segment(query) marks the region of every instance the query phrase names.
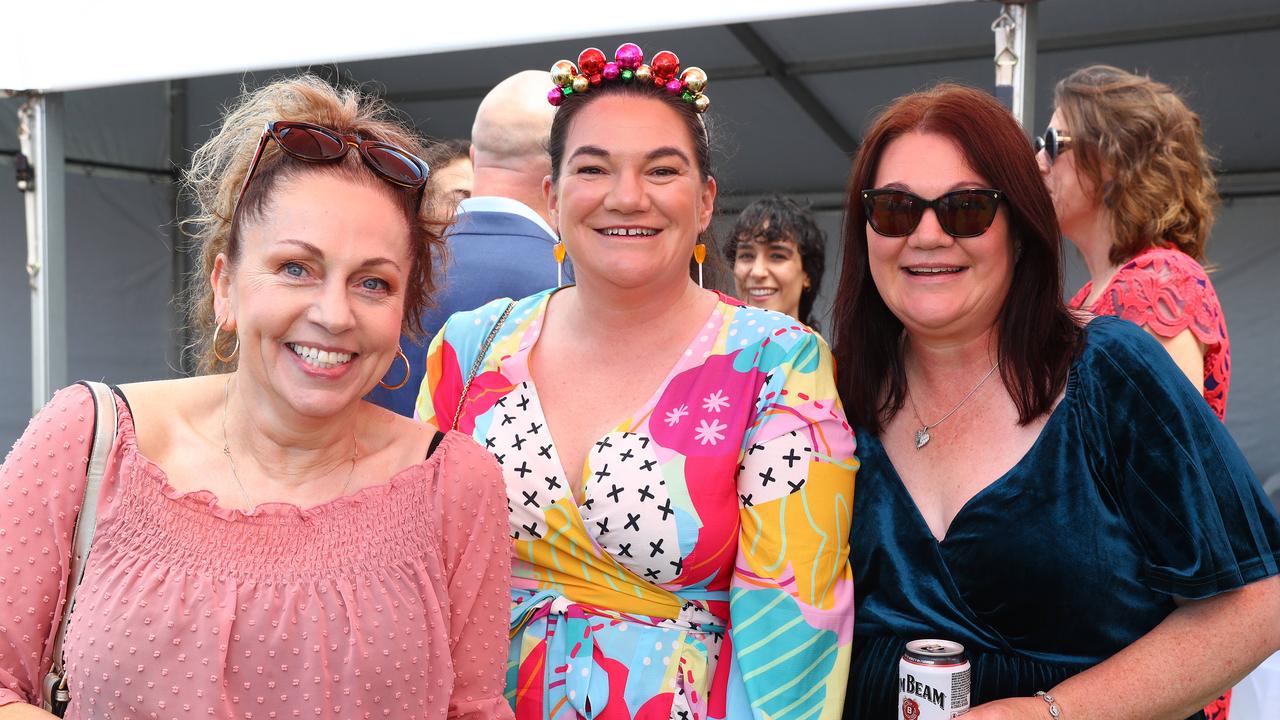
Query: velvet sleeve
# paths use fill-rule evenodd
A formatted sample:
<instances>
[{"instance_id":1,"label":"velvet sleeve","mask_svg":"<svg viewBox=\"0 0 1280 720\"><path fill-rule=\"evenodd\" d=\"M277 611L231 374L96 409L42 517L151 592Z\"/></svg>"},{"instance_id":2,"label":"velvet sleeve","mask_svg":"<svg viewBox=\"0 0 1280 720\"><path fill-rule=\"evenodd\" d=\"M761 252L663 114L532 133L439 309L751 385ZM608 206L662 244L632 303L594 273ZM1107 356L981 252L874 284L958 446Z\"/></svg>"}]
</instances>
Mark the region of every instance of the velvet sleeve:
<instances>
[{"instance_id":1,"label":"velvet sleeve","mask_svg":"<svg viewBox=\"0 0 1280 720\"><path fill-rule=\"evenodd\" d=\"M1126 518L1146 558L1142 582L1153 590L1190 599L1206 598L1280 572L1280 520L1244 457L1224 427L1156 340L1130 323L1111 318L1097 318L1087 327L1092 339L1081 379L1087 396L1086 432L1093 447L1100 449L1096 473Z\"/></svg>"},{"instance_id":2,"label":"velvet sleeve","mask_svg":"<svg viewBox=\"0 0 1280 720\"><path fill-rule=\"evenodd\" d=\"M761 368L767 379L757 400L755 417L745 440L737 477L740 517L737 559L730 594L730 625L726 642L732 658L726 698L726 718L838 718L842 711L850 654L854 597L848 543L855 474L854 440L836 396L829 349L815 333L794 329L772 338L762 351Z\"/></svg>"},{"instance_id":3,"label":"velvet sleeve","mask_svg":"<svg viewBox=\"0 0 1280 720\"><path fill-rule=\"evenodd\" d=\"M451 432L439 479L438 514L449 599L448 609L454 682L448 717L481 720L513 717L503 693L508 647L508 608L510 600L510 552L504 483L496 460L466 436Z\"/></svg>"},{"instance_id":4,"label":"velvet sleeve","mask_svg":"<svg viewBox=\"0 0 1280 720\"><path fill-rule=\"evenodd\" d=\"M88 457L93 440L94 404L88 388L77 385L59 391L32 420L0 468L0 706L18 701L37 705L44 675L51 665L51 636L61 618L74 526L84 491Z\"/></svg>"}]
</instances>

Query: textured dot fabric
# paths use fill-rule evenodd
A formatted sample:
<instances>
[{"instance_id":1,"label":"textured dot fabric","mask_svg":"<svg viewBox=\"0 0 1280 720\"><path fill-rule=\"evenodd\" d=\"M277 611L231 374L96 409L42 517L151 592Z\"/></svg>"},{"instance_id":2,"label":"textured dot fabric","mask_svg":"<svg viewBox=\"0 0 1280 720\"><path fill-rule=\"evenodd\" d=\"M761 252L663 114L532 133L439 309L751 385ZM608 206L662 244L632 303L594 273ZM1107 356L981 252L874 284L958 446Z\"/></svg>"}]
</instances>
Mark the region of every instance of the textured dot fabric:
<instances>
[{"instance_id":1,"label":"textured dot fabric","mask_svg":"<svg viewBox=\"0 0 1280 720\"><path fill-rule=\"evenodd\" d=\"M99 499L99 521L64 648L72 699L67 718L510 718L503 694L510 554L502 476L493 459L465 435L449 432L431 458L396 473L389 481L312 508L266 503L249 512L223 508L209 491L177 492L162 469L138 452L131 414L119 401L120 425ZM94 420L93 400L83 385L64 389L35 417L0 469L0 703L38 703L39 685L51 662L51 632L60 620L74 520L81 501Z\"/></svg>"}]
</instances>

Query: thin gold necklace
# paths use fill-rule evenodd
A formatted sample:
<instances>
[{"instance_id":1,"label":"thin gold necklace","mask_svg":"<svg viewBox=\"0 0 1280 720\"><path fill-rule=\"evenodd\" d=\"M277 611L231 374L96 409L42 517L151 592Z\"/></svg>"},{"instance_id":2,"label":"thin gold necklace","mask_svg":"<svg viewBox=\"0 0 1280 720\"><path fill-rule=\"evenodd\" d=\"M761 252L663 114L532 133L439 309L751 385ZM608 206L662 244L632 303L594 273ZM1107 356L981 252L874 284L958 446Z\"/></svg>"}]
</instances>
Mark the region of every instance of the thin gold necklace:
<instances>
[{"instance_id":1,"label":"thin gold necklace","mask_svg":"<svg viewBox=\"0 0 1280 720\"><path fill-rule=\"evenodd\" d=\"M948 412L938 420L933 423L924 423L919 414L913 399L913 394L909 393L908 398L915 420L922 425L914 431L915 447L917 451L923 448L931 439L929 431L946 421L978 391L996 371L1000 365L998 360L983 378Z\"/></svg>"},{"instance_id":2,"label":"thin gold necklace","mask_svg":"<svg viewBox=\"0 0 1280 720\"><path fill-rule=\"evenodd\" d=\"M233 374L229 373L224 388L224 404L222 416L223 452L227 459L234 479L243 496L247 508L252 510L255 506L238 474L234 459L229 446L227 430L227 421L229 401L229 390ZM353 427L353 451L351 459L351 467L339 493L338 497L345 496L350 484L358 458L358 443Z\"/></svg>"}]
</instances>

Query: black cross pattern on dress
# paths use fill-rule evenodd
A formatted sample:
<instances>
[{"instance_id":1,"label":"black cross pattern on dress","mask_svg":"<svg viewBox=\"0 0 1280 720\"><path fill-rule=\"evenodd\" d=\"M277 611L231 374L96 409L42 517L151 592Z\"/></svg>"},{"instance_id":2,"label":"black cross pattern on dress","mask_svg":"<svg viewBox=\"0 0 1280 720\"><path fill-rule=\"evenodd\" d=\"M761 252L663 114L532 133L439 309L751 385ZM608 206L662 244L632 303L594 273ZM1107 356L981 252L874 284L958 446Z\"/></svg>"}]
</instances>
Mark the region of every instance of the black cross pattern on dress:
<instances>
[{"instance_id":1,"label":"black cross pattern on dress","mask_svg":"<svg viewBox=\"0 0 1280 720\"><path fill-rule=\"evenodd\" d=\"M598 480L603 481L604 478L612 475L612 473L608 471L608 465L607 463L599 470L594 473Z\"/></svg>"},{"instance_id":2,"label":"black cross pattern on dress","mask_svg":"<svg viewBox=\"0 0 1280 720\"><path fill-rule=\"evenodd\" d=\"M608 436L594 443L598 452L603 452L605 448L613 447L612 443L610 442Z\"/></svg>"},{"instance_id":3,"label":"black cross pattern on dress","mask_svg":"<svg viewBox=\"0 0 1280 720\"><path fill-rule=\"evenodd\" d=\"M670 503L670 498L666 498L663 504L657 507L663 514L662 520L665 521L669 515L674 513Z\"/></svg>"},{"instance_id":4,"label":"black cross pattern on dress","mask_svg":"<svg viewBox=\"0 0 1280 720\"><path fill-rule=\"evenodd\" d=\"M628 448L620 455L620 459L624 461L628 461L634 457L634 455L630 449Z\"/></svg>"},{"instance_id":5,"label":"black cross pattern on dress","mask_svg":"<svg viewBox=\"0 0 1280 720\"><path fill-rule=\"evenodd\" d=\"M663 538L659 538L658 540L649 542L651 549L650 557L652 558L659 554L665 554L665 552L662 548Z\"/></svg>"},{"instance_id":6,"label":"black cross pattern on dress","mask_svg":"<svg viewBox=\"0 0 1280 720\"><path fill-rule=\"evenodd\" d=\"M495 405L501 407L506 407L506 402L507 396L503 396L495 402Z\"/></svg>"},{"instance_id":7,"label":"black cross pattern on dress","mask_svg":"<svg viewBox=\"0 0 1280 720\"><path fill-rule=\"evenodd\" d=\"M612 499L615 503L619 501L619 497L621 493L623 488L617 486L611 483L611 489L606 495Z\"/></svg>"},{"instance_id":8,"label":"black cross pattern on dress","mask_svg":"<svg viewBox=\"0 0 1280 720\"><path fill-rule=\"evenodd\" d=\"M639 439L642 449L646 449L650 441L649 437L640 436Z\"/></svg>"},{"instance_id":9,"label":"black cross pattern on dress","mask_svg":"<svg viewBox=\"0 0 1280 720\"><path fill-rule=\"evenodd\" d=\"M537 493L535 489L534 491L521 491L525 499L523 503L524 506L532 505L535 507L541 507L537 499Z\"/></svg>"},{"instance_id":10,"label":"black cross pattern on dress","mask_svg":"<svg viewBox=\"0 0 1280 720\"><path fill-rule=\"evenodd\" d=\"M747 454L752 456L756 451L765 449L764 445L758 444L754 444L748 449Z\"/></svg>"},{"instance_id":11,"label":"black cross pattern on dress","mask_svg":"<svg viewBox=\"0 0 1280 720\"><path fill-rule=\"evenodd\" d=\"M538 455L548 459L551 459L550 451L553 445L549 444L539 448Z\"/></svg>"},{"instance_id":12,"label":"black cross pattern on dress","mask_svg":"<svg viewBox=\"0 0 1280 720\"><path fill-rule=\"evenodd\" d=\"M675 570L675 572L678 576L682 571L682 558L677 558L676 560L668 562Z\"/></svg>"},{"instance_id":13,"label":"black cross pattern on dress","mask_svg":"<svg viewBox=\"0 0 1280 720\"><path fill-rule=\"evenodd\" d=\"M652 471L653 467L656 463L656 461L650 460L642 462L641 469L645 471Z\"/></svg>"},{"instance_id":14,"label":"black cross pattern on dress","mask_svg":"<svg viewBox=\"0 0 1280 720\"><path fill-rule=\"evenodd\" d=\"M589 511L591 510L595 500L595 498L588 497L582 504L583 508Z\"/></svg>"},{"instance_id":15,"label":"black cross pattern on dress","mask_svg":"<svg viewBox=\"0 0 1280 720\"><path fill-rule=\"evenodd\" d=\"M523 480L526 475L533 471L527 466L527 462L522 460L521 465L513 470L521 475L519 477Z\"/></svg>"},{"instance_id":16,"label":"black cross pattern on dress","mask_svg":"<svg viewBox=\"0 0 1280 720\"><path fill-rule=\"evenodd\" d=\"M642 488L637 488L640 495L640 501L644 502L649 499L654 499L655 496L649 491L650 485L646 485Z\"/></svg>"},{"instance_id":17,"label":"black cross pattern on dress","mask_svg":"<svg viewBox=\"0 0 1280 720\"><path fill-rule=\"evenodd\" d=\"M542 425L535 422L530 422L530 429L528 432L533 435L539 434L542 427Z\"/></svg>"},{"instance_id":18,"label":"black cross pattern on dress","mask_svg":"<svg viewBox=\"0 0 1280 720\"><path fill-rule=\"evenodd\" d=\"M504 465L505 459L505 454L496 454L495 452L494 456L497 461L500 465Z\"/></svg>"},{"instance_id":19,"label":"black cross pattern on dress","mask_svg":"<svg viewBox=\"0 0 1280 720\"><path fill-rule=\"evenodd\" d=\"M512 444L513 448L518 451L522 451L522 447L526 439L522 438L517 434L515 434Z\"/></svg>"},{"instance_id":20,"label":"black cross pattern on dress","mask_svg":"<svg viewBox=\"0 0 1280 720\"><path fill-rule=\"evenodd\" d=\"M795 462L801 460L802 456L796 454L793 448L788 450L788 454L781 458L787 461L789 469L793 468Z\"/></svg>"},{"instance_id":21,"label":"black cross pattern on dress","mask_svg":"<svg viewBox=\"0 0 1280 720\"><path fill-rule=\"evenodd\" d=\"M653 569L647 569L644 573L647 578L654 581L658 580L659 576L657 571Z\"/></svg>"},{"instance_id":22,"label":"black cross pattern on dress","mask_svg":"<svg viewBox=\"0 0 1280 720\"><path fill-rule=\"evenodd\" d=\"M486 437L485 441L485 445L487 449L493 449L496 445L496 439L493 437Z\"/></svg>"},{"instance_id":23,"label":"black cross pattern on dress","mask_svg":"<svg viewBox=\"0 0 1280 720\"><path fill-rule=\"evenodd\" d=\"M605 534L609 532L608 523L609 519L606 515L601 521L597 521L596 523L600 530L600 534Z\"/></svg>"},{"instance_id":24,"label":"black cross pattern on dress","mask_svg":"<svg viewBox=\"0 0 1280 720\"><path fill-rule=\"evenodd\" d=\"M772 468L771 466L766 469L766 471L758 474L762 481L762 486L766 487L771 482L777 481L777 478L772 477Z\"/></svg>"},{"instance_id":25,"label":"black cross pattern on dress","mask_svg":"<svg viewBox=\"0 0 1280 720\"><path fill-rule=\"evenodd\" d=\"M689 716L688 711L682 710L676 710L679 716L679 720L689 720Z\"/></svg>"},{"instance_id":26,"label":"black cross pattern on dress","mask_svg":"<svg viewBox=\"0 0 1280 720\"><path fill-rule=\"evenodd\" d=\"M805 485L806 479L802 478L799 480L794 482L789 480L787 481L790 488L790 492L795 492Z\"/></svg>"},{"instance_id":27,"label":"black cross pattern on dress","mask_svg":"<svg viewBox=\"0 0 1280 720\"><path fill-rule=\"evenodd\" d=\"M748 493L749 494L741 494L740 496L741 504L745 507L749 507L753 506L752 499L752 494Z\"/></svg>"},{"instance_id":28,"label":"black cross pattern on dress","mask_svg":"<svg viewBox=\"0 0 1280 720\"><path fill-rule=\"evenodd\" d=\"M522 411L527 411L530 400L531 399L527 396L522 393L520 402L516 404Z\"/></svg>"},{"instance_id":29,"label":"black cross pattern on dress","mask_svg":"<svg viewBox=\"0 0 1280 720\"><path fill-rule=\"evenodd\" d=\"M514 420L516 416L508 415L504 413L502 423L501 421L501 426L505 426L511 424Z\"/></svg>"},{"instance_id":30,"label":"black cross pattern on dress","mask_svg":"<svg viewBox=\"0 0 1280 720\"><path fill-rule=\"evenodd\" d=\"M545 476L544 479L548 486L548 491L551 491L560 488L561 486L557 478L553 476Z\"/></svg>"},{"instance_id":31,"label":"black cross pattern on dress","mask_svg":"<svg viewBox=\"0 0 1280 720\"><path fill-rule=\"evenodd\" d=\"M631 558L633 557L630 551L631 543L621 543L619 546L619 556Z\"/></svg>"},{"instance_id":32,"label":"black cross pattern on dress","mask_svg":"<svg viewBox=\"0 0 1280 720\"><path fill-rule=\"evenodd\" d=\"M528 525L522 525L521 527L530 534L537 538L542 538L541 534L538 530L538 524L536 521Z\"/></svg>"},{"instance_id":33,"label":"black cross pattern on dress","mask_svg":"<svg viewBox=\"0 0 1280 720\"><path fill-rule=\"evenodd\" d=\"M633 529L639 532L638 520L642 517L638 514L627 512L628 520L623 529Z\"/></svg>"}]
</instances>

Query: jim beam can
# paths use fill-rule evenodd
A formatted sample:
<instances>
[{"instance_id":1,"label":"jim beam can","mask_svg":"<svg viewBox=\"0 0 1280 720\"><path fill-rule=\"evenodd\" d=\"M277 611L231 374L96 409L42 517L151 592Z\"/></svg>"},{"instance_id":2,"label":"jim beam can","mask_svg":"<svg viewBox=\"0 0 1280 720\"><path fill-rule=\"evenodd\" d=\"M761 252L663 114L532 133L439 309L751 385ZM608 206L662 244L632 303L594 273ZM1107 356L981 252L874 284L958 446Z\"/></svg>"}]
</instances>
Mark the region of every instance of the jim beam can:
<instances>
[{"instance_id":1,"label":"jim beam can","mask_svg":"<svg viewBox=\"0 0 1280 720\"><path fill-rule=\"evenodd\" d=\"M970 705L971 668L962 645L956 642L936 639L923 639L909 642L900 661L898 705L900 720L950 720L968 712Z\"/></svg>"}]
</instances>

